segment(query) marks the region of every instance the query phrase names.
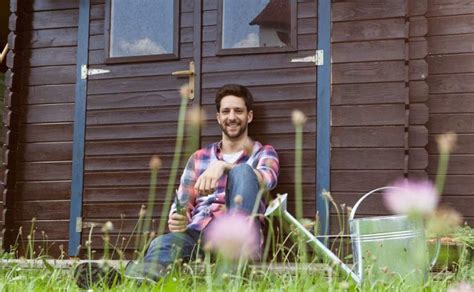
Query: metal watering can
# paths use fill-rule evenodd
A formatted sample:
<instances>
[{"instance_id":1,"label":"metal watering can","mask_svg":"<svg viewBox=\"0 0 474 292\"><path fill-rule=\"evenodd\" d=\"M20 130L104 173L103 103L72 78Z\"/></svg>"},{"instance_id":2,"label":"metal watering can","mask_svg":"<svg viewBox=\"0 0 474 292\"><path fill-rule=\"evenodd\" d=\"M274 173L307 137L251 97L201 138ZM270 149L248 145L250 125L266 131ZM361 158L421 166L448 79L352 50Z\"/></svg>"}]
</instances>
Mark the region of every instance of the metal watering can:
<instances>
[{"instance_id":1,"label":"metal watering can","mask_svg":"<svg viewBox=\"0 0 474 292\"><path fill-rule=\"evenodd\" d=\"M377 192L388 189L397 189L393 187L383 187L368 192L357 201L349 217L349 222L353 251L354 270L344 263L329 249L287 211L287 194L280 196L272 201L265 212L265 216L281 216L289 223L293 225L308 238L308 242L316 251L321 253L328 259L337 265L350 276L360 286L364 280L386 281L401 276L406 282L422 284L428 272L436 261L439 252L440 244L438 240L435 253L430 265L428 258L428 250L422 221L413 219L403 215L383 216L353 219L357 209L364 199Z\"/></svg>"}]
</instances>

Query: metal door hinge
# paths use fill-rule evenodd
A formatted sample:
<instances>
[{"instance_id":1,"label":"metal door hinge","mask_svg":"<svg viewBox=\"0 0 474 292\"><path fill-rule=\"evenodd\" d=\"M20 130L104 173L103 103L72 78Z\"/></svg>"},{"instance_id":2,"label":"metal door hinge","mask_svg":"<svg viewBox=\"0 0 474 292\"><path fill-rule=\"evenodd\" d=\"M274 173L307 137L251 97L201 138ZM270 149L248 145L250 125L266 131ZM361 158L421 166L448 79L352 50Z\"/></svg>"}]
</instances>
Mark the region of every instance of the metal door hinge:
<instances>
[{"instance_id":1,"label":"metal door hinge","mask_svg":"<svg viewBox=\"0 0 474 292\"><path fill-rule=\"evenodd\" d=\"M315 55L305 57L301 58L295 58L291 59L291 62L311 62L315 63L316 66L319 66L324 65L324 51L322 50L316 50Z\"/></svg>"},{"instance_id":2,"label":"metal door hinge","mask_svg":"<svg viewBox=\"0 0 474 292\"><path fill-rule=\"evenodd\" d=\"M87 76L91 76L93 75L110 73L110 70L104 69L88 69L87 65L83 64L85 65L81 65L81 79L83 80L87 79Z\"/></svg>"},{"instance_id":3,"label":"metal door hinge","mask_svg":"<svg viewBox=\"0 0 474 292\"><path fill-rule=\"evenodd\" d=\"M82 217L76 217L76 230L74 231L78 232L82 232Z\"/></svg>"}]
</instances>

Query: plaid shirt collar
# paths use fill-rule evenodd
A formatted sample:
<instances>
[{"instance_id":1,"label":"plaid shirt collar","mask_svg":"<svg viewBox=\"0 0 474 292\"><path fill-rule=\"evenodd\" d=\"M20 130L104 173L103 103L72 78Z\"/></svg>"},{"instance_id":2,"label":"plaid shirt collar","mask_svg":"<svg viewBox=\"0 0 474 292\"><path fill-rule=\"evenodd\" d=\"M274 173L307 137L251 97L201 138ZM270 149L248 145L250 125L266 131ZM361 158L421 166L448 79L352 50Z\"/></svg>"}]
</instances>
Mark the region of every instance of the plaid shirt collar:
<instances>
[{"instance_id":1,"label":"plaid shirt collar","mask_svg":"<svg viewBox=\"0 0 474 292\"><path fill-rule=\"evenodd\" d=\"M235 164L241 163L246 161L250 158L251 154L250 152L249 154L249 150L253 150L253 149L255 142L249 138L251 143L252 147L245 147L243 148L243 152L240 157L236 160ZM222 144L222 140L214 144L213 150L215 155L218 160L223 160Z\"/></svg>"}]
</instances>

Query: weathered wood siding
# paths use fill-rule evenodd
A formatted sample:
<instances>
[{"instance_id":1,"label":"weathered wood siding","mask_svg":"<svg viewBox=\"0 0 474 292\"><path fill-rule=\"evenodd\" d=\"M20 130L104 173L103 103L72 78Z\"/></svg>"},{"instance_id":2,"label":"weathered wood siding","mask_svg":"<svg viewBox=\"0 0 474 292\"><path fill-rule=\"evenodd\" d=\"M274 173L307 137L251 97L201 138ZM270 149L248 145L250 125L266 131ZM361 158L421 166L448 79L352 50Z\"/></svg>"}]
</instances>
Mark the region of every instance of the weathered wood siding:
<instances>
[{"instance_id":1,"label":"weathered wood siding","mask_svg":"<svg viewBox=\"0 0 474 292\"><path fill-rule=\"evenodd\" d=\"M409 35L406 18L407 10L405 0L387 1L332 1L332 51L333 67L331 147L331 192L336 203L352 207L362 194L372 189L383 186L404 175L407 171L407 157L409 129L407 112L409 69L407 42ZM380 214L384 212L380 198L374 198L361 205L358 214ZM333 219L331 234L339 231L338 221ZM333 217L336 213L332 207Z\"/></svg>"},{"instance_id":2,"label":"weathered wood siding","mask_svg":"<svg viewBox=\"0 0 474 292\"><path fill-rule=\"evenodd\" d=\"M19 104L19 131L17 165L14 223L16 231L22 225L24 241L29 232L32 218L35 218L36 239L42 239L44 230L49 242L56 242L49 252L53 254L59 254L59 245L67 246L67 228L69 220L69 205L71 172L72 132L73 120L72 109L74 104L76 35L78 20L78 1L21 1L20 19L24 29L17 37L17 44L21 45L23 66L22 93L16 100Z\"/></svg>"},{"instance_id":3,"label":"weathered wood siding","mask_svg":"<svg viewBox=\"0 0 474 292\"><path fill-rule=\"evenodd\" d=\"M193 26L194 1L186 0L181 2L181 52L179 61L139 64L103 65L103 12L91 13L99 16L91 21L91 26L94 30L91 37L90 62L100 68L110 69L112 73L91 78L89 83L88 102L84 217L87 222L102 222L111 219L115 226L121 226L121 236L126 236L133 230L141 206L147 202L149 177L148 160L152 154L159 154L163 160L163 168L159 174L157 206L154 213L158 221L161 212L174 146L179 100L176 90L187 79L177 79L169 74L173 71L186 69L193 56L193 43L197 28ZM308 115L308 122L305 128L305 170L304 185L306 197L306 216L314 216L315 158L316 69L313 64L291 63L290 58L311 55L316 47L316 1L298 1L298 52L291 53L254 54L217 56L216 50L218 6L216 0L203 1L202 22L202 98L192 101L190 105L201 105L207 114L207 122L201 133L201 146L220 140L220 130L215 120L214 96L217 88L227 83L239 83L249 87L255 98L255 118L250 127L250 135L261 142L273 144L281 158L280 184L276 192L293 192L294 132L291 122L292 109L300 109ZM103 5L98 1L92 7L92 11L104 10ZM93 246L99 249L103 244L95 239ZM84 241L88 234L83 233Z\"/></svg>"},{"instance_id":4,"label":"weathered wood siding","mask_svg":"<svg viewBox=\"0 0 474 292\"><path fill-rule=\"evenodd\" d=\"M437 162L436 135L451 130L459 133L459 142L451 161L444 200L462 212L470 224L474 225L472 179L473 138L474 30L474 9L471 1L445 0L409 0L345 1L333 0L332 48L333 52L331 191L337 203L352 206L359 196L371 189L385 185L400 177L434 177ZM309 117L304 129L304 173L303 182L305 217L315 217L316 69L312 63L290 63L290 58L311 56L316 48L317 0L298 0L298 52L216 56L217 0L202 1L202 32L194 31L194 0L181 0L180 60L104 65L104 0L92 0L89 61L92 68L111 69L110 74L91 76L88 89L84 203L83 210L85 223L114 221L113 241L119 233L127 236L134 228L141 205L147 202L149 177L148 162L151 154L159 154L164 162L159 175L157 207L154 213L157 219L161 209L173 152L179 101L177 88L187 81L168 75L173 71L186 69L195 52L194 39L198 32L202 37L202 95L191 104L202 105L208 114L207 126L202 130L201 145L218 140L220 132L214 120L213 96L218 87L229 82L247 84L255 95L255 119L250 128L250 136L276 147L281 159L280 183L276 192L290 193L290 208L293 208L294 132L290 119L292 109L300 109ZM9 46L6 99L5 184L2 222L15 236L19 226L28 231L35 217L36 239L41 238L44 230L49 242L56 242L48 253L57 255L61 244L67 245L69 219L77 28L79 0L36 0L12 1ZM359 213L369 215L385 213L380 200L374 199L363 205ZM99 229L93 233L93 248L102 248ZM333 209L331 234L339 231ZM87 226L83 233L83 241L89 230Z\"/></svg>"},{"instance_id":5,"label":"weathered wood siding","mask_svg":"<svg viewBox=\"0 0 474 292\"><path fill-rule=\"evenodd\" d=\"M443 201L462 213L470 226L474 226L474 86L474 1L430 0L427 14L429 53L427 60L429 67L429 107L430 111L429 124L429 142L428 146L429 156L428 174L432 177L436 174L438 157L438 151L435 139L437 135L451 130L458 134L458 142L453 154L450 159Z\"/></svg>"}]
</instances>

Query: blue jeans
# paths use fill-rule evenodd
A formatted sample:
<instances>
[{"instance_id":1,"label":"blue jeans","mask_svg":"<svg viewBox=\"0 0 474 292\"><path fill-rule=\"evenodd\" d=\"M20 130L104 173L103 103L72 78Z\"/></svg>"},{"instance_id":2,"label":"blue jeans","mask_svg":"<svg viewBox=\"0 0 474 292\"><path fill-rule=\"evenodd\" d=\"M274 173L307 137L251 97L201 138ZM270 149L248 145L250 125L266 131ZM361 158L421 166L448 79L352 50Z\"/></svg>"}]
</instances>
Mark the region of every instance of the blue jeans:
<instances>
[{"instance_id":1,"label":"blue jeans","mask_svg":"<svg viewBox=\"0 0 474 292\"><path fill-rule=\"evenodd\" d=\"M178 259L182 259L184 261L188 261L197 256L200 249L200 239L205 230L201 231L190 229L185 230L187 231L164 234L154 239L150 244L145 255L142 270L142 275L152 278L160 278L160 269L168 266ZM226 206L228 210L238 210L246 213L250 215L253 210L259 190L259 185L257 177L252 167L244 163L235 167L229 172L226 187L226 192L225 196L226 202ZM237 195L242 196L242 204L236 204L234 200ZM260 222L256 219L256 223L260 227ZM131 275L136 272L130 272ZM127 268L126 274L129 269Z\"/></svg>"}]
</instances>

